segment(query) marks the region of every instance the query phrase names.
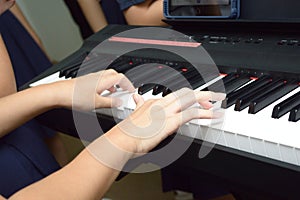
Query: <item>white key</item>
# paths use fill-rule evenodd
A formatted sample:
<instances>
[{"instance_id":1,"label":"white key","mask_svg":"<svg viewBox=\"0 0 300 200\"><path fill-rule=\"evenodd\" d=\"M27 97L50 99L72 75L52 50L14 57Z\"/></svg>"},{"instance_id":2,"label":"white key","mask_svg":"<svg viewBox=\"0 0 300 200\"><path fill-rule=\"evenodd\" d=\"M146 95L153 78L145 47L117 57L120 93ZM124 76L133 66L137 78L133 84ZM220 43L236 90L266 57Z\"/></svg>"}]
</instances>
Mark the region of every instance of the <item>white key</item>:
<instances>
[{"instance_id":1,"label":"white key","mask_svg":"<svg viewBox=\"0 0 300 200\"><path fill-rule=\"evenodd\" d=\"M241 111L234 111L234 105L226 109L225 112L224 120L219 121L208 119L192 120L181 128L180 133L190 137L194 137L228 147L262 156L293 164L300 165L300 128L299 123L291 122L288 121L288 114L278 119L271 118L272 111L274 106L296 93L300 91L300 86L298 88L276 101L256 114L248 114L248 108ZM118 112L124 112L125 110L126 115L118 113L117 112L118 117L124 118L134 110L135 104L132 98L128 92L119 92L115 95L123 99L124 105L117 109ZM161 98L161 95L152 95L152 90L142 95L145 100L153 98ZM218 77L210 82L196 89L206 88L222 78ZM116 113L111 112L114 116ZM103 112L100 108L99 112ZM216 107L220 106L218 103Z\"/></svg>"}]
</instances>

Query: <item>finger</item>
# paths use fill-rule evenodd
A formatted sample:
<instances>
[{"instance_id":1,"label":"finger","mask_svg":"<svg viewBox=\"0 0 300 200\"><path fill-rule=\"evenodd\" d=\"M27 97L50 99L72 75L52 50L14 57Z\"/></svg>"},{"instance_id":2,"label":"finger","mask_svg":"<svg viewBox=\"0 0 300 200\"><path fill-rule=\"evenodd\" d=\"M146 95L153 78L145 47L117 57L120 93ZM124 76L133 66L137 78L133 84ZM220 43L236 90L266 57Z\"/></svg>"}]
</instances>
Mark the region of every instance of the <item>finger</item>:
<instances>
[{"instance_id":1,"label":"finger","mask_svg":"<svg viewBox=\"0 0 300 200\"><path fill-rule=\"evenodd\" d=\"M209 91L197 91L196 94L196 98L198 99L198 103L205 109L209 109L213 107L213 105L212 101L221 101L225 99L226 95L227 94L221 93L217 93Z\"/></svg>"},{"instance_id":2,"label":"finger","mask_svg":"<svg viewBox=\"0 0 300 200\"><path fill-rule=\"evenodd\" d=\"M112 69L107 69L102 72L108 75L109 74L118 74L118 72L116 70Z\"/></svg>"},{"instance_id":3,"label":"finger","mask_svg":"<svg viewBox=\"0 0 300 200\"><path fill-rule=\"evenodd\" d=\"M176 114L175 116L179 122L177 122L181 125L188 122L193 119L209 119L216 118L213 116L215 116L214 112L210 110L201 109L194 107L185 110L181 112Z\"/></svg>"},{"instance_id":4,"label":"finger","mask_svg":"<svg viewBox=\"0 0 300 200\"><path fill-rule=\"evenodd\" d=\"M95 100L95 108L105 108L118 107L122 105L123 103L121 99L112 97L105 97L98 95L96 95Z\"/></svg>"},{"instance_id":5,"label":"finger","mask_svg":"<svg viewBox=\"0 0 300 200\"><path fill-rule=\"evenodd\" d=\"M120 76L119 80L120 80L118 84L120 88L123 88L121 89L126 90L130 92L134 92L135 90L135 88L130 80L123 74L120 74L119 72L118 76Z\"/></svg>"},{"instance_id":6,"label":"finger","mask_svg":"<svg viewBox=\"0 0 300 200\"><path fill-rule=\"evenodd\" d=\"M213 103L209 101L202 101L198 103L203 107L201 108L208 109L209 109L213 107Z\"/></svg>"},{"instance_id":7,"label":"finger","mask_svg":"<svg viewBox=\"0 0 300 200\"><path fill-rule=\"evenodd\" d=\"M211 101L221 101L225 99L226 95L227 94L222 93L218 93L210 91L196 91L195 93L196 95L197 100L198 98L198 102Z\"/></svg>"},{"instance_id":8,"label":"finger","mask_svg":"<svg viewBox=\"0 0 300 200\"><path fill-rule=\"evenodd\" d=\"M188 93L192 91L192 90L187 88L183 88L179 90L169 94L159 101L158 103L165 107L169 106L169 105L183 96L184 96Z\"/></svg>"},{"instance_id":9,"label":"finger","mask_svg":"<svg viewBox=\"0 0 300 200\"><path fill-rule=\"evenodd\" d=\"M134 92L135 88L134 87L127 77L120 73L115 74L111 74L106 76L104 72L103 74L101 74L99 78L98 85L104 85L106 90L107 89L110 88L116 85L119 85L123 90L127 90L131 92Z\"/></svg>"},{"instance_id":10,"label":"finger","mask_svg":"<svg viewBox=\"0 0 300 200\"><path fill-rule=\"evenodd\" d=\"M107 90L112 93L116 91L116 87L114 86L111 87L107 89Z\"/></svg>"},{"instance_id":11,"label":"finger","mask_svg":"<svg viewBox=\"0 0 300 200\"><path fill-rule=\"evenodd\" d=\"M184 110L198 102L204 109L208 109L214 106L213 105L210 101L220 101L225 99L226 95L222 93L217 93L209 91L194 91L190 89L186 88L183 88L179 90L175 92L174 91L173 97L171 94L166 100L164 106L166 110L166 112L171 113L178 112Z\"/></svg>"},{"instance_id":12,"label":"finger","mask_svg":"<svg viewBox=\"0 0 300 200\"><path fill-rule=\"evenodd\" d=\"M138 94L133 94L133 98L135 103L136 103L136 109L140 108L144 103L144 100L142 96Z\"/></svg>"},{"instance_id":13,"label":"finger","mask_svg":"<svg viewBox=\"0 0 300 200\"><path fill-rule=\"evenodd\" d=\"M184 88L180 90L175 92L174 94L177 98L172 102L168 104L170 105L165 105L166 112L171 113L178 112L182 110L184 110L189 107L196 103L197 103L198 100L197 99L194 91L190 89L186 88Z\"/></svg>"}]
</instances>

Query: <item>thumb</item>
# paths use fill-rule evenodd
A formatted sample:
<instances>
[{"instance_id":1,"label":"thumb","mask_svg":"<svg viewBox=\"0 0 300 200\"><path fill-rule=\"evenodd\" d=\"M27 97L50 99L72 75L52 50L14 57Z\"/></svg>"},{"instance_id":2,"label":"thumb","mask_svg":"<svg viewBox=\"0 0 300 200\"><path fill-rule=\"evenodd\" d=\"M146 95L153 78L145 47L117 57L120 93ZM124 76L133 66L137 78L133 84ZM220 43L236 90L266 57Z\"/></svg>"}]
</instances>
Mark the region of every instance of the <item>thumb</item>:
<instances>
[{"instance_id":1,"label":"thumb","mask_svg":"<svg viewBox=\"0 0 300 200\"><path fill-rule=\"evenodd\" d=\"M138 94L133 94L133 98L135 102L136 106L136 110L137 109L143 105L144 104L144 100L142 96Z\"/></svg>"},{"instance_id":2,"label":"thumb","mask_svg":"<svg viewBox=\"0 0 300 200\"><path fill-rule=\"evenodd\" d=\"M105 97L97 95L97 97L95 99L95 108L105 108L118 107L122 105L123 103L121 99L117 98L109 97Z\"/></svg>"}]
</instances>

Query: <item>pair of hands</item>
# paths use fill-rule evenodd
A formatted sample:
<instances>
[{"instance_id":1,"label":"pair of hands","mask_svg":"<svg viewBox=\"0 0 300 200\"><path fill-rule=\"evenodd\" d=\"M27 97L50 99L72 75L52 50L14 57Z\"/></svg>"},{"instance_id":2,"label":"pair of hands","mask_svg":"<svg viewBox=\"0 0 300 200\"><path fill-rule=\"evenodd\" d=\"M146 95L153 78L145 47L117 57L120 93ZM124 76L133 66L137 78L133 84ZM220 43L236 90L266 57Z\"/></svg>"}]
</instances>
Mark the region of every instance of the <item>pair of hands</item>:
<instances>
[{"instance_id":1,"label":"pair of hands","mask_svg":"<svg viewBox=\"0 0 300 200\"><path fill-rule=\"evenodd\" d=\"M183 124L193 119L199 119L203 118L207 119L216 117L212 109L213 106L211 101L220 101L225 98L225 94L206 91L194 91L187 88L183 88L160 99L153 99L144 101L143 97L137 94L133 94L133 98L136 104L136 109L130 116L118 124L111 130L105 134L115 145L127 152L131 152L136 154L148 152L164 139L176 131ZM61 98L68 101L62 101L61 105L67 107L73 104L73 108L78 110L91 110L96 108L113 107L121 106L122 102L118 99L107 96L99 95L106 90L112 92L116 91L116 85L122 89L133 93L136 90L130 81L124 75L113 70L106 70L87 75L58 84L64 84L64 89L60 90L62 96L68 95L70 98ZM200 106L192 106L196 104L200 104Z\"/></svg>"},{"instance_id":2,"label":"pair of hands","mask_svg":"<svg viewBox=\"0 0 300 200\"><path fill-rule=\"evenodd\" d=\"M4 12L10 8L14 5L16 1L14 0L0 0L0 15Z\"/></svg>"}]
</instances>

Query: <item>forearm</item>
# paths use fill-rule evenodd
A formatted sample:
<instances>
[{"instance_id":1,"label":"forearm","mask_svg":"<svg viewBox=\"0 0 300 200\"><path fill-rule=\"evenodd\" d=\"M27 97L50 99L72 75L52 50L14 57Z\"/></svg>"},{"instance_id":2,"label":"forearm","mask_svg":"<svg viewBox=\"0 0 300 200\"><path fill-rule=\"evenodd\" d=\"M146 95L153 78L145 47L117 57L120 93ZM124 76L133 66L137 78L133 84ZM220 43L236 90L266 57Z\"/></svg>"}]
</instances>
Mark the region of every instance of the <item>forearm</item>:
<instances>
[{"instance_id":1,"label":"forearm","mask_svg":"<svg viewBox=\"0 0 300 200\"><path fill-rule=\"evenodd\" d=\"M210 101L221 101L225 98L224 94L210 92L196 91L187 88L183 88L174 94L170 94L163 98L158 100L151 100L144 102L141 96L134 95L134 99L137 105L136 109L132 114L109 131L97 139L91 144L77 157L67 166L42 180L27 187L21 190L11 197L11 199L76 199L80 200L93 199L100 199L105 193L127 161L131 158L139 155L143 155L149 151L169 135L175 132L183 124L193 119L198 119L202 118L209 119L213 117L213 105ZM188 108L198 102L203 108L198 107ZM62 106L65 103L57 103Z\"/></svg>"},{"instance_id":2,"label":"forearm","mask_svg":"<svg viewBox=\"0 0 300 200\"><path fill-rule=\"evenodd\" d=\"M164 19L163 12L163 1L161 0L146 0L145 2L132 6L126 10L124 12L125 17L129 25L148 25L161 26L165 26L166 24L161 20Z\"/></svg>"},{"instance_id":3,"label":"forearm","mask_svg":"<svg viewBox=\"0 0 300 200\"><path fill-rule=\"evenodd\" d=\"M109 155L111 159L110 162L119 163L121 168L128 159L127 154L122 151L115 152L116 154L110 152L111 148L106 149L107 145L103 144L104 135L92 143L93 147L89 146L78 155L72 162L62 169L40 181L21 190L11 197L11 199L50 199L48 200L57 199L75 199L79 200L94 199L100 199L105 193L119 174L119 170L108 167L107 163L99 158L99 154L103 155L104 154ZM124 157L123 162L119 162L121 157Z\"/></svg>"},{"instance_id":4,"label":"forearm","mask_svg":"<svg viewBox=\"0 0 300 200\"><path fill-rule=\"evenodd\" d=\"M0 137L1 137L34 117L54 107L58 106L58 102L55 96L56 92L52 85L43 85L45 86L40 86L26 90L4 97L0 98L0 108L1 112L0 119Z\"/></svg>"},{"instance_id":5,"label":"forearm","mask_svg":"<svg viewBox=\"0 0 300 200\"><path fill-rule=\"evenodd\" d=\"M16 86L15 78L11 62L7 51L5 47L5 46L0 33L0 73L0 97L2 97L16 92L17 91Z\"/></svg>"},{"instance_id":6,"label":"forearm","mask_svg":"<svg viewBox=\"0 0 300 200\"><path fill-rule=\"evenodd\" d=\"M107 22L99 1L100 0L78 0L78 2L81 8L83 13L92 29L95 32L99 31L107 25Z\"/></svg>"}]
</instances>

